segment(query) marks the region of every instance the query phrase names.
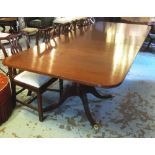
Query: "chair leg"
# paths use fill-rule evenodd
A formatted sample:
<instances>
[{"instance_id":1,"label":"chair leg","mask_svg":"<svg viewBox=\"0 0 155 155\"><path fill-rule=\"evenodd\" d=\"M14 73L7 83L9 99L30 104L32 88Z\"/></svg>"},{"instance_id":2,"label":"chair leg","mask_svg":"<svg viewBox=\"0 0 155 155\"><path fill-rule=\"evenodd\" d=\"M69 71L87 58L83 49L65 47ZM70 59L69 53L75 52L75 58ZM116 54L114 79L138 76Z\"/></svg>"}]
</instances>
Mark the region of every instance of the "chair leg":
<instances>
[{"instance_id":1,"label":"chair leg","mask_svg":"<svg viewBox=\"0 0 155 155\"><path fill-rule=\"evenodd\" d=\"M42 97L40 93L37 93L38 104L38 108L39 120L40 121L42 122L43 120L43 115L42 102Z\"/></svg>"},{"instance_id":2,"label":"chair leg","mask_svg":"<svg viewBox=\"0 0 155 155\"><path fill-rule=\"evenodd\" d=\"M12 97L13 105L13 109L16 105L16 86L13 81L12 83L11 81L11 89Z\"/></svg>"},{"instance_id":3,"label":"chair leg","mask_svg":"<svg viewBox=\"0 0 155 155\"><path fill-rule=\"evenodd\" d=\"M148 44L146 49L148 49L149 48L152 41L152 39Z\"/></svg>"},{"instance_id":4,"label":"chair leg","mask_svg":"<svg viewBox=\"0 0 155 155\"><path fill-rule=\"evenodd\" d=\"M28 35L28 39L30 43L30 38L31 40L30 36L31 35Z\"/></svg>"},{"instance_id":5,"label":"chair leg","mask_svg":"<svg viewBox=\"0 0 155 155\"><path fill-rule=\"evenodd\" d=\"M28 90L27 96L31 96L32 92L33 91Z\"/></svg>"},{"instance_id":6,"label":"chair leg","mask_svg":"<svg viewBox=\"0 0 155 155\"><path fill-rule=\"evenodd\" d=\"M59 79L59 83L60 95L60 99L63 93L63 80L61 79Z\"/></svg>"}]
</instances>

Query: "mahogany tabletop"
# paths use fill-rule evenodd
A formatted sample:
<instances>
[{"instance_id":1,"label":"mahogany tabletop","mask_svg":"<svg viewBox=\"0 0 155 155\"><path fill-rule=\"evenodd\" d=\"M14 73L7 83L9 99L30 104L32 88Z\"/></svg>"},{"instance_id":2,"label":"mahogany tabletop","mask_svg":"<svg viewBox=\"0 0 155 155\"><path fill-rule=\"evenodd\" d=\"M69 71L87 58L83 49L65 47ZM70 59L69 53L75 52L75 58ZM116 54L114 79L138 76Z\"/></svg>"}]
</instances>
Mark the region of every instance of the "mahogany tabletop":
<instances>
[{"instance_id":1,"label":"mahogany tabletop","mask_svg":"<svg viewBox=\"0 0 155 155\"><path fill-rule=\"evenodd\" d=\"M55 48L47 48L44 43L39 45L41 46L36 46L13 56L9 57L3 60L4 65L34 72L69 80L75 81L80 83L94 86L109 87L113 87L118 85L122 83L132 64L136 56L142 45L150 30L150 26L144 25L128 24L120 23L96 22L96 23L88 27L83 28L74 32L68 34L68 36L62 36L55 38L57 45Z\"/></svg>"}]
</instances>

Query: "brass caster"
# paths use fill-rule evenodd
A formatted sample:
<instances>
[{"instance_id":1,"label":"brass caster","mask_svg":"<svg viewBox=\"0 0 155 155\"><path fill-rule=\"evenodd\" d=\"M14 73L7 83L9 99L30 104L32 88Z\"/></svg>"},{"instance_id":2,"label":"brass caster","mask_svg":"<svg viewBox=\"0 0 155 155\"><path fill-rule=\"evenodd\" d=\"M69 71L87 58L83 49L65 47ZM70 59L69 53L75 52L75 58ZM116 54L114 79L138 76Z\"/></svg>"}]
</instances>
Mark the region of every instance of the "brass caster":
<instances>
[{"instance_id":1,"label":"brass caster","mask_svg":"<svg viewBox=\"0 0 155 155\"><path fill-rule=\"evenodd\" d=\"M109 94L109 96L108 94L106 98L107 98L111 99L117 95L114 94Z\"/></svg>"},{"instance_id":2,"label":"brass caster","mask_svg":"<svg viewBox=\"0 0 155 155\"><path fill-rule=\"evenodd\" d=\"M115 97L117 95L113 94L112 93L111 97Z\"/></svg>"},{"instance_id":3,"label":"brass caster","mask_svg":"<svg viewBox=\"0 0 155 155\"><path fill-rule=\"evenodd\" d=\"M100 127L100 124L99 123L95 123L93 126L93 128L95 131L99 131Z\"/></svg>"},{"instance_id":4,"label":"brass caster","mask_svg":"<svg viewBox=\"0 0 155 155\"><path fill-rule=\"evenodd\" d=\"M102 97L103 95L103 98L108 99L108 98L111 99L116 96L113 94L102 94L104 95L101 94Z\"/></svg>"}]
</instances>

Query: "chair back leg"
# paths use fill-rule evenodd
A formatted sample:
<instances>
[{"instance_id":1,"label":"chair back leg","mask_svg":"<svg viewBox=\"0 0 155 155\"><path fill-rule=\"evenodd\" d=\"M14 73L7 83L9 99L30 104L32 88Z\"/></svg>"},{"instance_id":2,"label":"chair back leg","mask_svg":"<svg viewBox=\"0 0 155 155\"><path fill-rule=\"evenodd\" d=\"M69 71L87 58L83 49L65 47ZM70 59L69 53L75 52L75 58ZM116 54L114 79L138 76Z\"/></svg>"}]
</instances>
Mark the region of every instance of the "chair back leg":
<instances>
[{"instance_id":1,"label":"chair back leg","mask_svg":"<svg viewBox=\"0 0 155 155\"><path fill-rule=\"evenodd\" d=\"M63 93L63 80L59 79L59 83L60 95L60 99Z\"/></svg>"},{"instance_id":2,"label":"chair back leg","mask_svg":"<svg viewBox=\"0 0 155 155\"><path fill-rule=\"evenodd\" d=\"M43 113L42 102L42 98L41 93L37 93L38 107L39 121L43 122L41 121L43 121Z\"/></svg>"}]
</instances>

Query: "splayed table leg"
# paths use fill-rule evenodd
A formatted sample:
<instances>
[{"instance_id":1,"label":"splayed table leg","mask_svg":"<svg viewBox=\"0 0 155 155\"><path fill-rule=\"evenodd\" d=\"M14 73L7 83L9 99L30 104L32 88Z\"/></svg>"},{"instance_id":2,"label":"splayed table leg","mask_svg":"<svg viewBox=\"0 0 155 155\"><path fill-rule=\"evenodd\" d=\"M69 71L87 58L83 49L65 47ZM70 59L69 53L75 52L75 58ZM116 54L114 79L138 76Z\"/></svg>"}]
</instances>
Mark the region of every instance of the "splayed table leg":
<instances>
[{"instance_id":1,"label":"splayed table leg","mask_svg":"<svg viewBox=\"0 0 155 155\"><path fill-rule=\"evenodd\" d=\"M82 101L83 106L85 111L85 113L90 123L96 131L97 129L98 131L99 126L96 122L92 115L90 111L89 105L87 97L87 93L90 93L99 98L109 98L113 97L113 96L109 94L103 95L99 94L96 90L95 87L85 85L81 84L79 84L74 82L69 85L67 85L64 91L64 92L61 97L59 105L60 105L65 102L66 99L72 96L79 96Z\"/></svg>"}]
</instances>

